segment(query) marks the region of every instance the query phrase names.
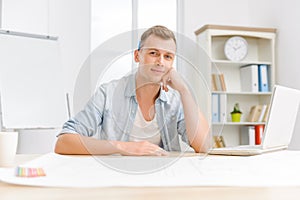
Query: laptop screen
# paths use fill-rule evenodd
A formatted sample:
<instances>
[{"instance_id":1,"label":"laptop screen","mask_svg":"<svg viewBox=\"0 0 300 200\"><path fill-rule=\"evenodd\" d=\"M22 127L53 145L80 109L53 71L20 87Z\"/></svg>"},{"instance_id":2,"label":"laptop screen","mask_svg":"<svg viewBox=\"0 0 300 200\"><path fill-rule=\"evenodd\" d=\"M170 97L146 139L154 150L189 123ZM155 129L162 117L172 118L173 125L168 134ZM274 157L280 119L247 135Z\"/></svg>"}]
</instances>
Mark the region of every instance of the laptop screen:
<instances>
[{"instance_id":1,"label":"laptop screen","mask_svg":"<svg viewBox=\"0 0 300 200\"><path fill-rule=\"evenodd\" d=\"M291 140L296 120L299 107L300 97L300 91L298 90L276 85L273 90L273 94L271 99L270 110L266 127L265 128L263 139L262 148L264 149L272 147L288 146Z\"/></svg>"}]
</instances>

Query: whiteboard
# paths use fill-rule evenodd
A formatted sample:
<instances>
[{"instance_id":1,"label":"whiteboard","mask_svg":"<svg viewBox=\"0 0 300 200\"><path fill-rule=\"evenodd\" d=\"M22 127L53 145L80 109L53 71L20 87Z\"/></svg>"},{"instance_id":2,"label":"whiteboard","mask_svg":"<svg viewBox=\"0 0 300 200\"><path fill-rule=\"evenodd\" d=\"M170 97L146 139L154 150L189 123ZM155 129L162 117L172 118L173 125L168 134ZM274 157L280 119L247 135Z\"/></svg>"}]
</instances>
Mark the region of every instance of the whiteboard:
<instances>
[{"instance_id":1,"label":"whiteboard","mask_svg":"<svg viewBox=\"0 0 300 200\"><path fill-rule=\"evenodd\" d=\"M60 57L59 44L58 40L54 39L48 39L40 37L32 37L27 34L20 35L6 34L0 31L0 87L2 118L2 127L9 129L14 128L18 129L27 128L52 128L61 127L63 123L67 120L67 108L63 80L62 66Z\"/></svg>"}]
</instances>

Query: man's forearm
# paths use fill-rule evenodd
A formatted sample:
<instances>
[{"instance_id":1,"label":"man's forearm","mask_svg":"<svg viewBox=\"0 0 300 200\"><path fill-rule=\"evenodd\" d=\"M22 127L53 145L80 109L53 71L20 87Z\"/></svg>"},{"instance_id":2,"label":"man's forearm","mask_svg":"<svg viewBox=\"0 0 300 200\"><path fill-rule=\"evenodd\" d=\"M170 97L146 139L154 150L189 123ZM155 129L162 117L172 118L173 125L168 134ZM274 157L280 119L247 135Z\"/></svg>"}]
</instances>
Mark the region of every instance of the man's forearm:
<instances>
[{"instance_id":1,"label":"man's forearm","mask_svg":"<svg viewBox=\"0 0 300 200\"><path fill-rule=\"evenodd\" d=\"M183 106L185 119L187 135L192 147L193 147L196 152L206 152L208 148L209 132L209 126L206 119L203 115L198 107L195 102L189 90L185 88L185 90L180 91L181 99Z\"/></svg>"},{"instance_id":2,"label":"man's forearm","mask_svg":"<svg viewBox=\"0 0 300 200\"><path fill-rule=\"evenodd\" d=\"M157 145L151 143L147 141L131 142L118 141L98 140L97 139L77 134L66 133L60 136L59 137L56 143L55 150L56 153L63 154L89 155L110 155L112 154L131 155L137 156L142 155L168 155L168 153Z\"/></svg>"},{"instance_id":3,"label":"man's forearm","mask_svg":"<svg viewBox=\"0 0 300 200\"><path fill-rule=\"evenodd\" d=\"M191 145L196 152L203 152L207 151L209 142L208 143L209 137L209 127L207 121L196 104L186 84L180 75L176 71L173 67L162 77L163 89L168 93L167 85L168 85L179 92L181 96L181 100L183 105L186 127L187 134Z\"/></svg>"},{"instance_id":4,"label":"man's forearm","mask_svg":"<svg viewBox=\"0 0 300 200\"><path fill-rule=\"evenodd\" d=\"M117 148L110 141L102 140L98 140L94 138L79 135L79 134L71 134L65 133L67 134L60 135L57 140L55 148L55 152L61 154L68 154L87 155L91 155L89 154L98 155L103 155L114 154L119 153Z\"/></svg>"}]
</instances>

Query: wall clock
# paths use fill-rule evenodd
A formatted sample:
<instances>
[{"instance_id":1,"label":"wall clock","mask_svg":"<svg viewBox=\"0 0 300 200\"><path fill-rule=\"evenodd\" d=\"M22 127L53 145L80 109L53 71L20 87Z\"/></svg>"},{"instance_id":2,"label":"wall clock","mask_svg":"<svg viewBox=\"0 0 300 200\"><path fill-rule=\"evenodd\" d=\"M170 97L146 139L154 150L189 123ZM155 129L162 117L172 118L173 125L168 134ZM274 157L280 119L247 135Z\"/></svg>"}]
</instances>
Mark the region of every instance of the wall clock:
<instances>
[{"instance_id":1,"label":"wall clock","mask_svg":"<svg viewBox=\"0 0 300 200\"><path fill-rule=\"evenodd\" d=\"M232 36L234 37L230 37L226 42L224 46L224 53L227 59L231 60L232 61L239 61L243 60L246 56L248 52L248 44L246 40L242 37L238 36Z\"/></svg>"}]
</instances>

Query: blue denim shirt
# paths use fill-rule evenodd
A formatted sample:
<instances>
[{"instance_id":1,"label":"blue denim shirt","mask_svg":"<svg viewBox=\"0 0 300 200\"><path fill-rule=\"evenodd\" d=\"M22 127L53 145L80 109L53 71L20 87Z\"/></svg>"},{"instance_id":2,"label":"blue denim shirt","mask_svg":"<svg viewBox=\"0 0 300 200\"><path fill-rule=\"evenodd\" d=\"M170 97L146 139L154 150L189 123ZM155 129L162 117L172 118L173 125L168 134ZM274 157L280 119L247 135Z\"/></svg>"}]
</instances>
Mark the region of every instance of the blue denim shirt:
<instances>
[{"instance_id":1,"label":"blue denim shirt","mask_svg":"<svg viewBox=\"0 0 300 200\"><path fill-rule=\"evenodd\" d=\"M129 136L131 132L137 111L138 105L136 94L135 74L132 74L121 79L112 81L99 87L93 96L88 102L83 110L79 112L76 116L68 120L63 126L63 128L60 134L67 133L78 133L85 136L93 136L103 140L108 140L129 141ZM170 88L168 92L160 89L160 94L155 103L155 108L162 141L162 148L168 151L181 151L179 141L179 135L181 135L183 141L189 144L187 137L183 109L179 94L177 91Z\"/></svg>"}]
</instances>

